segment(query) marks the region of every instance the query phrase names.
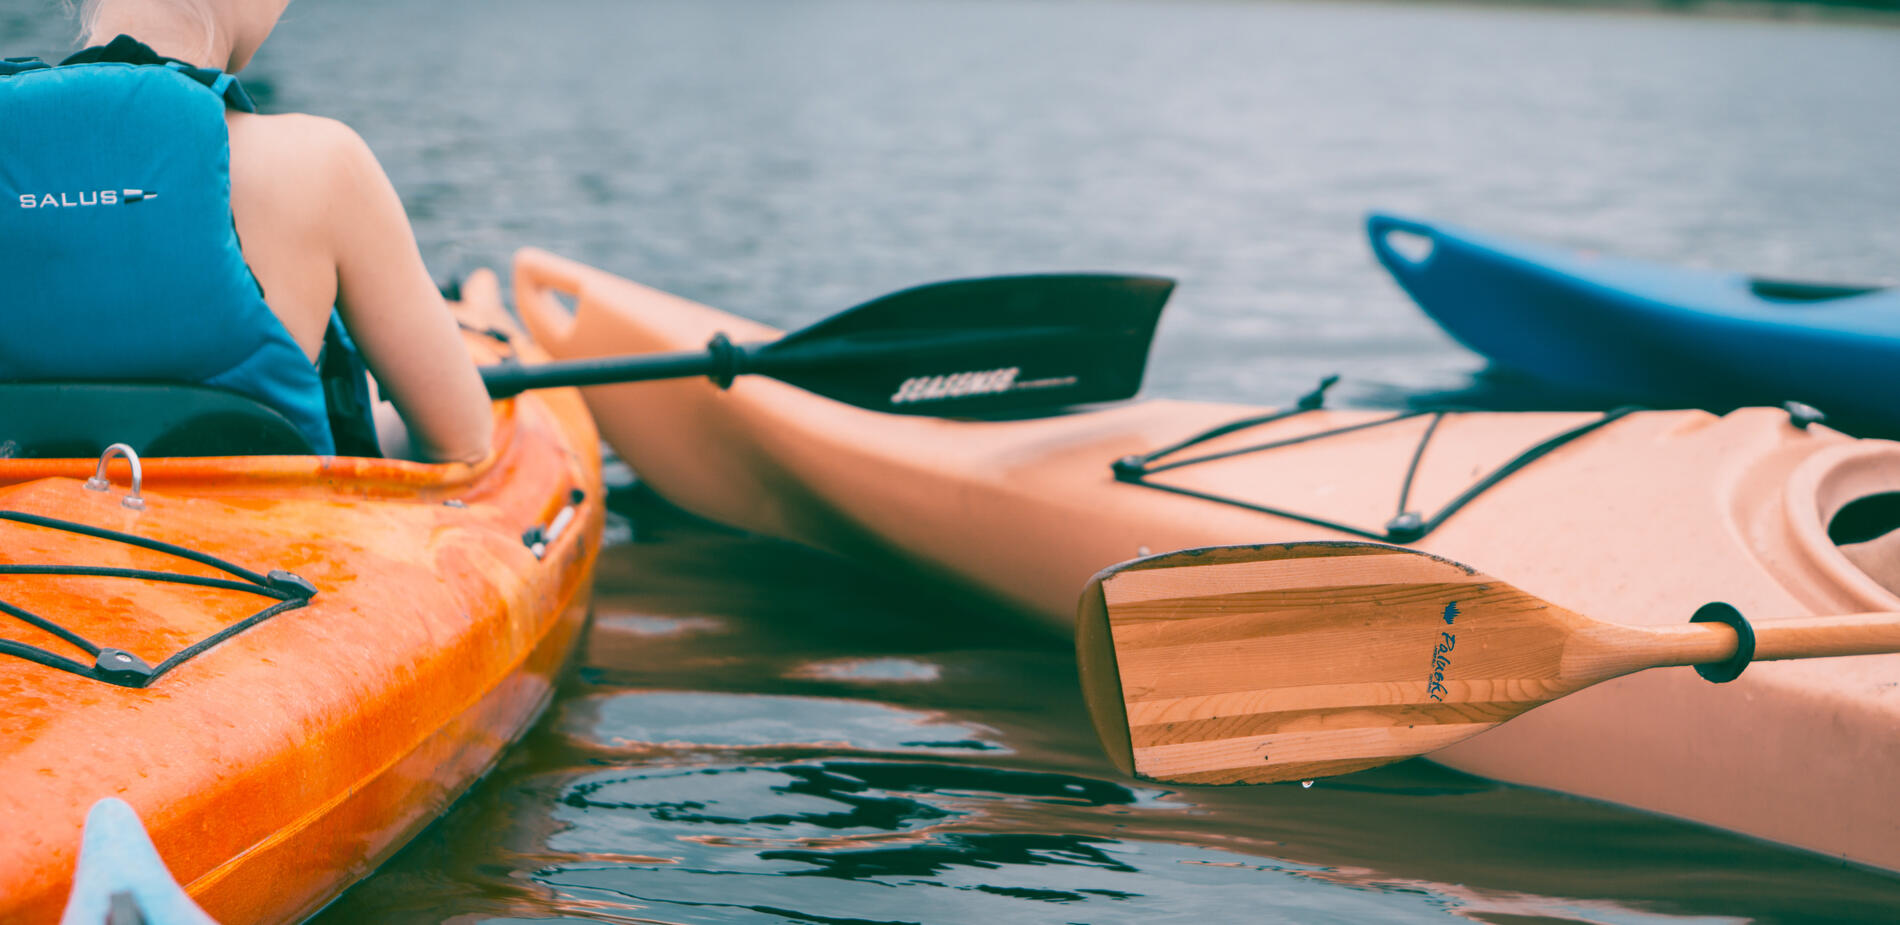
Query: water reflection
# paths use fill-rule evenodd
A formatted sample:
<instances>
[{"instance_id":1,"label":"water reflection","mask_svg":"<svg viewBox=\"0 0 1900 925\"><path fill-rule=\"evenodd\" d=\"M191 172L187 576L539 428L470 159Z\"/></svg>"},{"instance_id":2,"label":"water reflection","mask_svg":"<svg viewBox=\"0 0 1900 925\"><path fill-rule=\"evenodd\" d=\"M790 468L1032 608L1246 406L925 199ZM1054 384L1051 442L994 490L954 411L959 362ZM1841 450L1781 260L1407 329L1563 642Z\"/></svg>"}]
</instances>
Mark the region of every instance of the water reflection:
<instances>
[{"instance_id":1,"label":"water reflection","mask_svg":"<svg viewBox=\"0 0 1900 925\"><path fill-rule=\"evenodd\" d=\"M825 698L678 692L634 692L585 698L563 706L564 728L598 746L683 749L747 747L816 748L870 751L937 750L1006 750L991 740L995 732L976 725L950 722L930 715L876 703Z\"/></svg>"},{"instance_id":2,"label":"water reflection","mask_svg":"<svg viewBox=\"0 0 1900 925\"><path fill-rule=\"evenodd\" d=\"M1185 811L1159 790L1070 775L926 762L820 761L773 766L721 765L632 773L617 771L584 776L568 786L554 815L565 827L547 846L575 856L531 874L559 903L624 904L626 913L697 922L808 921L1070 922L1235 921L1370 922L1473 917L1491 911L1559 920L1633 922L1691 921L1619 906L1530 896L1486 896L1455 887L1390 878L1117 834L1131 827L1130 816ZM1039 831L1013 831L997 822L1033 809ZM1060 829L1048 826L1050 805L1070 808Z\"/></svg>"},{"instance_id":3,"label":"water reflection","mask_svg":"<svg viewBox=\"0 0 1900 925\"><path fill-rule=\"evenodd\" d=\"M919 762L826 762L769 767L721 766L650 773L596 775L573 784L556 815L570 826L549 846L585 855L595 846L667 857L664 863L561 864L535 872L536 882L598 901L607 893L648 914L685 913L691 921L974 921L990 915L1010 922L1185 918L1188 897L1197 915L1241 916L1258 905L1243 889L1224 901L1221 886L1245 887L1267 868L1215 850L1122 839L1086 831L990 831L1000 808L1032 803L1091 809L1157 807L1159 794L1108 781L1055 774ZM1447 906L1443 898L1369 891L1339 898L1321 884L1287 881L1294 894L1275 897L1289 908L1325 908L1342 919L1389 918L1381 913ZM1113 829L1112 816L1090 828Z\"/></svg>"},{"instance_id":4,"label":"water reflection","mask_svg":"<svg viewBox=\"0 0 1900 925\"><path fill-rule=\"evenodd\" d=\"M319 918L324 923L577 921L699 923L826 922L1389 922L1418 921L1654 923L1811 921L1816 894L1838 920L1885 921L1900 894L1894 880L1690 825L1477 779L1416 761L1302 787L1176 789L1124 780L1107 767L1086 729L1066 641L1037 634L1005 616L819 554L702 525L635 490L613 498L639 541L604 551L596 621L578 672L547 718L490 778L414 844ZM896 671L813 671L812 666L914 666Z\"/></svg>"},{"instance_id":5,"label":"water reflection","mask_svg":"<svg viewBox=\"0 0 1900 925\"><path fill-rule=\"evenodd\" d=\"M790 671L789 677L873 683L882 682L928 682L938 680L941 675L940 667L931 662L900 658L882 658L878 659L844 659L809 662Z\"/></svg>"}]
</instances>

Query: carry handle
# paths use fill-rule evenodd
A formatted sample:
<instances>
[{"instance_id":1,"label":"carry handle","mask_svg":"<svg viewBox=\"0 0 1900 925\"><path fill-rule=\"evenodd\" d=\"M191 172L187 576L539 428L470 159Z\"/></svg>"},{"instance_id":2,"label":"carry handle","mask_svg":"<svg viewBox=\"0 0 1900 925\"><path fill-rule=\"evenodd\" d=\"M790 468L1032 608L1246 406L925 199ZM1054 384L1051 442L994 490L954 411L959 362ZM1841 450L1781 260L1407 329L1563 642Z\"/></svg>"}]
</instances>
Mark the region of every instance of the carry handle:
<instances>
[{"instance_id":1,"label":"carry handle","mask_svg":"<svg viewBox=\"0 0 1900 925\"><path fill-rule=\"evenodd\" d=\"M581 263L535 248L523 248L514 255L514 282L516 310L536 342L552 345L568 342L576 323L575 312L569 310L554 297L558 293L574 299L577 307L588 278L600 272Z\"/></svg>"},{"instance_id":2,"label":"carry handle","mask_svg":"<svg viewBox=\"0 0 1900 925\"><path fill-rule=\"evenodd\" d=\"M1437 230L1429 224L1382 213L1371 213L1365 221L1372 248L1379 262L1395 276L1404 278L1418 276L1429 266L1438 245ZM1394 246L1390 238L1394 232L1415 236L1424 240L1430 246L1426 252L1415 258Z\"/></svg>"}]
</instances>

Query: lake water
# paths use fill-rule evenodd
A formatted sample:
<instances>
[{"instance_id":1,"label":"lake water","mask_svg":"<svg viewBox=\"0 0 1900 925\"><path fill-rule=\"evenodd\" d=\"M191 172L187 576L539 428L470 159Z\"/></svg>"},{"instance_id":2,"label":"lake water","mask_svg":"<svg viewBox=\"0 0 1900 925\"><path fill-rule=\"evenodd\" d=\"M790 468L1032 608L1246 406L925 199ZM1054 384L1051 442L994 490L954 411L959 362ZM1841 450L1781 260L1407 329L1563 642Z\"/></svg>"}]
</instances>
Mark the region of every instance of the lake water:
<instances>
[{"instance_id":1,"label":"lake water","mask_svg":"<svg viewBox=\"0 0 1900 925\"><path fill-rule=\"evenodd\" d=\"M1900 28L1463 5L1126 0L456 0L301 0L245 77L267 107L341 117L371 141L405 199L431 267L444 278L536 244L779 326L796 326L887 291L938 278L1084 268L1162 273L1181 280L1150 365L1152 394L1277 403L1340 371L1344 401L1385 405L1477 385L1481 364L1426 321L1371 260L1359 222L1377 208L1629 255L1798 278L1882 282L1900 273ZM902 922L1570 922L1891 921L1900 907L1900 879L1642 814L1466 777L1419 761L1317 785L1180 791L1122 780L1102 760L1085 725L1067 643L952 597L795 547L717 530L623 487L586 651L547 719L470 797L319 921ZM0 0L7 53L61 54L66 33L41 1Z\"/></svg>"}]
</instances>

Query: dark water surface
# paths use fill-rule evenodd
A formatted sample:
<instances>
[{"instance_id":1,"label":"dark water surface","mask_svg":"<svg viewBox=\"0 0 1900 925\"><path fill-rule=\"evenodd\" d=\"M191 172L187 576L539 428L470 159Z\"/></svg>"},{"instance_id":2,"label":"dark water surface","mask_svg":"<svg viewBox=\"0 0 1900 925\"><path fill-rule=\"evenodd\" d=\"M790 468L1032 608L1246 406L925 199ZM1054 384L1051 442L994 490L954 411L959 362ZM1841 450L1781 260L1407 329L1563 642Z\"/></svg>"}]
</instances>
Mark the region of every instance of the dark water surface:
<instances>
[{"instance_id":1,"label":"dark water surface","mask_svg":"<svg viewBox=\"0 0 1900 925\"><path fill-rule=\"evenodd\" d=\"M1189 922L1355 923L1428 921L1648 923L1891 919L1900 891L1897 880L1691 825L1465 776L1418 761L1314 784L1174 790L1124 780L1102 761L1079 703L1070 647L1002 616L792 545L725 532L681 517L637 492L621 491L614 506L636 523L631 542L607 549L598 585L596 619L577 671L548 717L496 772L398 858L330 908L320 922L600 920L618 922Z\"/></svg>"},{"instance_id":2,"label":"dark water surface","mask_svg":"<svg viewBox=\"0 0 1900 925\"><path fill-rule=\"evenodd\" d=\"M1428 322L1372 261L1359 221L1380 208L1634 256L1798 279L1900 281L1900 29L1429 4L1021 0L456 0L300 1L258 67L277 91L275 105L333 114L358 127L386 160L438 274L501 260L527 242L786 328L923 280L1006 272L1093 268L1164 273L1182 281L1153 356L1152 391L1195 398L1277 402L1331 371L1349 374L1341 398L1389 403L1419 391L1466 386L1478 363Z\"/></svg>"},{"instance_id":3,"label":"dark water surface","mask_svg":"<svg viewBox=\"0 0 1900 925\"><path fill-rule=\"evenodd\" d=\"M1345 399L1384 404L1472 386L1480 363L1427 323L1372 263L1357 223L1377 207L1635 256L1817 280L1892 281L1900 263L1900 29L1467 6L1133 0L675 0L299 0L247 78L269 107L344 118L371 140L403 195L432 268L447 277L534 243L778 325L797 325L888 290L932 279L1013 271L1105 269L1169 273L1182 281L1150 368L1152 393L1274 403L1339 370ZM1892 921L1900 912L1900 879L1641 814L1465 777L1419 762L1314 785L1178 791L1121 780L1101 759L1083 718L1067 643L972 604L788 545L722 532L624 489L581 665L544 721L468 799L318 921L903 922L1571 922ZM60 54L65 33L39 0L0 0L7 53Z\"/></svg>"}]
</instances>

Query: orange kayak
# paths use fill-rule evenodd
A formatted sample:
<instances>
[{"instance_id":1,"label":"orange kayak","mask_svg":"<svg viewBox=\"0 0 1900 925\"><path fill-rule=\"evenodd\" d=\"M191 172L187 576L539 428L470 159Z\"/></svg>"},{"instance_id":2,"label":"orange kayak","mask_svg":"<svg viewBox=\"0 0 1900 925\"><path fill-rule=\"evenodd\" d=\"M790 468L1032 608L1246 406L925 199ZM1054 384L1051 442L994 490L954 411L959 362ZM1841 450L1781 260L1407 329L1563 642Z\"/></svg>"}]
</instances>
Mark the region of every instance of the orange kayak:
<instances>
[{"instance_id":1,"label":"orange kayak","mask_svg":"<svg viewBox=\"0 0 1900 925\"><path fill-rule=\"evenodd\" d=\"M87 808L111 796L136 810L173 875L204 910L228 923L289 923L306 917L371 870L430 822L490 767L545 706L585 619L604 512L597 434L577 394L555 390L495 403L496 450L481 464L428 465L394 460L299 456L146 458L139 461L135 504L132 466L116 457L92 491L97 459L0 459L0 754L0 922L54 922L67 898ZM483 363L508 350L491 339L471 336L470 351Z\"/></svg>"},{"instance_id":2,"label":"orange kayak","mask_svg":"<svg viewBox=\"0 0 1900 925\"><path fill-rule=\"evenodd\" d=\"M869 413L757 376L723 389L698 379L586 389L604 438L665 498L717 521L855 556L899 564L979 591L1067 632L1081 588L1096 571L1134 556L1196 546L1389 537L1473 566L1551 602L1599 618L1637 624L1685 623L1701 604L1722 599L1755 619L1900 609L1900 444L1853 439L1778 409L1745 409L1719 418L1703 412L1393 414L1388 412L1310 410L1285 416L1237 405L1158 400L1029 421L959 421ZM1594 687L1433 756L1470 773L1672 815L1870 865L1900 870L1900 779L1882 769L1900 768L1900 656L1752 664L1732 683L1712 684L1688 668L1653 670ZM517 258L517 304L535 337L559 358L695 349L719 332L738 342L771 340L779 331L551 255L528 251ZM577 302L572 314L551 296L559 292Z\"/></svg>"}]
</instances>

